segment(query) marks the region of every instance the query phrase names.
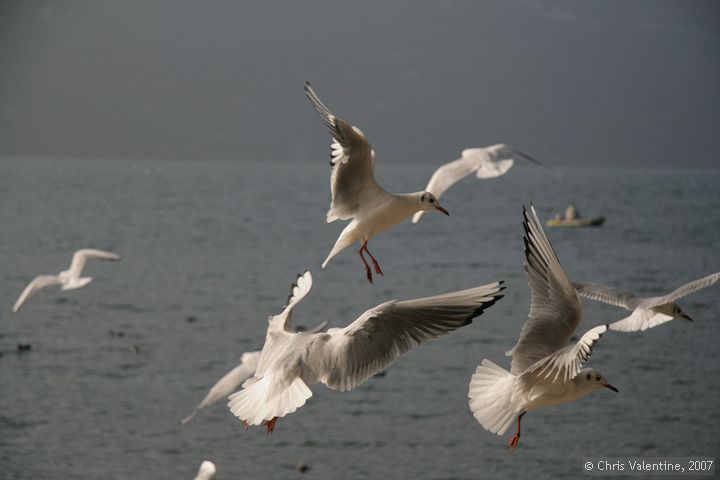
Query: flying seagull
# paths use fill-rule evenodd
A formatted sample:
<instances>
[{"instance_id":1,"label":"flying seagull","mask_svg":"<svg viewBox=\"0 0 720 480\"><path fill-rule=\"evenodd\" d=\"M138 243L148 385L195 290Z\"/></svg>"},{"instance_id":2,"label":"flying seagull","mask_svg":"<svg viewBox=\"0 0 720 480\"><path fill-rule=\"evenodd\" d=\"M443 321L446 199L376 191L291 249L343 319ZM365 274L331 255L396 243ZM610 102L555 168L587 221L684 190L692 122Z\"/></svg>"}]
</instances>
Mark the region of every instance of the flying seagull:
<instances>
[{"instance_id":1,"label":"flying seagull","mask_svg":"<svg viewBox=\"0 0 720 480\"><path fill-rule=\"evenodd\" d=\"M618 392L616 388L607 382L604 376L595 370L582 367L591 355L594 345L607 330L607 325L597 326L589 330L575 343L569 343L581 320L582 312L578 296L544 232L532 205L530 212L523 208L524 217L526 269L531 295L530 312L516 344L506 355L512 356L510 373L486 358L476 369L469 384L469 407L474 416L483 427L502 436L517 418L517 431L508 444L511 450L517 448L521 432L521 419L528 411L546 406L571 402L602 387Z\"/></svg>"},{"instance_id":2,"label":"flying seagull","mask_svg":"<svg viewBox=\"0 0 720 480\"><path fill-rule=\"evenodd\" d=\"M26 301L40 289L53 285L62 285L61 290L65 291L80 288L90 283L93 279L92 277L81 277L82 271L88 259L92 259L108 261L117 261L121 259L117 254L105 251L93 249L80 249L74 253L70 267L56 275L41 275L36 277L28 284L19 297L13 307L12 312L17 313Z\"/></svg>"},{"instance_id":3,"label":"flying seagull","mask_svg":"<svg viewBox=\"0 0 720 480\"><path fill-rule=\"evenodd\" d=\"M679 317L692 321L691 317L686 314L675 301L714 284L720 279L720 271L707 276L688 282L667 295L647 298L639 297L632 293L596 283L580 282L575 282L574 285L579 295L583 297L621 307L631 311L630 315L609 325L609 329L624 332L643 331Z\"/></svg>"},{"instance_id":4,"label":"flying seagull","mask_svg":"<svg viewBox=\"0 0 720 480\"><path fill-rule=\"evenodd\" d=\"M459 159L452 161L441 166L434 172L425 189L439 199L451 186L473 173L480 179L494 178L505 174L513 165L515 159L524 159L542 166L539 161L520 151L501 143L483 148L470 148L463 150ZM419 222L425 212L417 211L412 218L413 223Z\"/></svg>"},{"instance_id":5,"label":"flying seagull","mask_svg":"<svg viewBox=\"0 0 720 480\"><path fill-rule=\"evenodd\" d=\"M255 374L243 384L243 388L229 397L228 405L233 414L242 420L245 426L265 424L268 434L273 431L277 419L295 411L313 395L307 385L319 382L334 390L346 391L353 389L394 362L399 356L428 341L466 325L501 298L502 282L496 282L470 289L419 299L404 301L391 300L368 310L345 328L332 328L323 333L295 332L287 327L294 308L309 292L312 286L312 275L307 271L298 276L287 305L280 314L269 317L266 339Z\"/></svg>"},{"instance_id":6,"label":"flying seagull","mask_svg":"<svg viewBox=\"0 0 720 480\"><path fill-rule=\"evenodd\" d=\"M425 191L403 194L393 194L386 191L377 183L374 177L375 153L367 139L360 129L335 116L321 101L310 85L306 82L305 91L313 106L328 128L334 141L331 145L331 185L332 201L327 216L327 223L337 220L352 220L341 233L334 246L322 265L323 269L330 260L340 252L356 242L362 243L358 253L364 265L368 281L372 284L372 271L362 252L368 253L376 274L384 275L377 260L369 251L367 245L369 240L379 233L394 226L419 211L436 211L449 215L432 193Z\"/></svg>"}]
</instances>

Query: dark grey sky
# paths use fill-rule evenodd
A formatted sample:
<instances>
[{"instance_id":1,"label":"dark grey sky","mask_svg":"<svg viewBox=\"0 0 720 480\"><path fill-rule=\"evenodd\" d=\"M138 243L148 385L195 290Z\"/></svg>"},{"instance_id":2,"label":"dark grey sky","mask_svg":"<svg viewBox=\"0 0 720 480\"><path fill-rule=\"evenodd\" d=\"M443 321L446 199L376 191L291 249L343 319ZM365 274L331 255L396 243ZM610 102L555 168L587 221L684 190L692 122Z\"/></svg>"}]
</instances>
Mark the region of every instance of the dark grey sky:
<instances>
[{"instance_id":1,"label":"dark grey sky","mask_svg":"<svg viewBox=\"0 0 720 480\"><path fill-rule=\"evenodd\" d=\"M127 158L202 158L327 161L328 134L303 94L303 82L308 79L333 111L365 131L383 162L441 162L453 159L462 148L506 141L536 156L556 164L720 165L720 2L713 0L644 1L514 0L482 1L236 1L158 0L2 1L0 11L0 156L67 156Z\"/></svg>"}]
</instances>

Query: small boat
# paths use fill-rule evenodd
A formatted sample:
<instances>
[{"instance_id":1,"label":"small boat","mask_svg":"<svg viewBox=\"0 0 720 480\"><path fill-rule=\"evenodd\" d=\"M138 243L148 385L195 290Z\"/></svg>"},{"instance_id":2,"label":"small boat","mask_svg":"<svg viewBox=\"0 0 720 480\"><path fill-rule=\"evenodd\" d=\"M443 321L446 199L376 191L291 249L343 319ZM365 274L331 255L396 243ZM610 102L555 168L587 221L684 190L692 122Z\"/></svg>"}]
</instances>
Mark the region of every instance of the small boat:
<instances>
[{"instance_id":1,"label":"small boat","mask_svg":"<svg viewBox=\"0 0 720 480\"><path fill-rule=\"evenodd\" d=\"M604 222L604 217L600 216L599 217L581 218L572 219L558 218L554 218L547 220L546 225L549 227L573 227L596 226L601 226Z\"/></svg>"}]
</instances>

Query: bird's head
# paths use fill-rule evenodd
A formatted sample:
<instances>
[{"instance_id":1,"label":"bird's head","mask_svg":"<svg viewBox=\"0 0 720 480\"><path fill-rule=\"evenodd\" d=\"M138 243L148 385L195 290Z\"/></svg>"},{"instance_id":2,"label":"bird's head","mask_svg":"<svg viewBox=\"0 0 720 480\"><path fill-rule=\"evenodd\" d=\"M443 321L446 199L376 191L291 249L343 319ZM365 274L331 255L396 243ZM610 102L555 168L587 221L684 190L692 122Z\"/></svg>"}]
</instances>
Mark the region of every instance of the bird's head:
<instances>
[{"instance_id":1,"label":"bird's head","mask_svg":"<svg viewBox=\"0 0 720 480\"><path fill-rule=\"evenodd\" d=\"M602 374L595 370L590 368L582 369L577 377L582 387L590 391L603 387L618 393L618 389L609 383Z\"/></svg>"},{"instance_id":2,"label":"bird's head","mask_svg":"<svg viewBox=\"0 0 720 480\"><path fill-rule=\"evenodd\" d=\"M432 194L428 192L422 192L419 197L419 206L421 210L428 211L436 210L446 215L449 215L449 212L441 206L437 198Z\"/></svg>"}]
</instances>

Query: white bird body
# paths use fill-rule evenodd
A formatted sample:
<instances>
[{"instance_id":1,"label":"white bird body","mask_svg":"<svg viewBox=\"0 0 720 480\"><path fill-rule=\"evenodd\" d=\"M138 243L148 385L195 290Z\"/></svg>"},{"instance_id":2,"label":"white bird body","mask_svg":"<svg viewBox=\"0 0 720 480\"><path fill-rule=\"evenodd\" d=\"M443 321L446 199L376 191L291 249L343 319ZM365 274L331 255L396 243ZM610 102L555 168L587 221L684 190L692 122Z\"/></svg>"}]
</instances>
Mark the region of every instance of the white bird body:
<instances>
[{"instance_id":1,"label":"white bird body","mask_svg":"<svg viewBox=\"0 0 720 480\"><path fill-rule=\"evenodd\" d=\"M386 191L375 181L374 172L375 154L369 142L360 129L335 116L323 103L307 82L304 89L314 108L329 129L333 139L331 146L331 187L332 199L330 208L327 213L327 222L352 219L351 223L344 229L322 266L324 268L333 257L356 241L360 241L362 245L358 252L364 264L368 280L372 283L372 274L369 265L363 256L363 250L369 255L377 274L382 274L379 264L367 248L367 242L375 235L397 224L419 211L435 210L448 215L447 211L439 203L435 196L428 192L419 192L407 194L393 194Z\"/></svg>"},{"instance_id":2,"label":"white bird body","mask_svg":"<svg viewBox=\"0 0 720 480\"><path fill-rule=\"evenodd\" d=\"M53 285L61 285L61 290L66 291L83 287L92 281L93 277L81 277L82 271L88 259L92 259L108 261L119 261L121 257L114 253L95 249L80 249L74 253L70 267L56 275L41 275L34 278L25 288L17 300L13 307L13 312L17 313L26 301L40 289Z\"/></svg>"},{"instance_id":3,"label":"white bird body","mask_svg":"<svg viewBox=\"0 0 720 480\"><path fill-rule=\"evenodd\" d=\"M434 172L425 189L426 191L431 193L438 199L453 185L471 174L475 173L477 179L485 179L494 178L505 174L513 166L515 157L525 159L540 165L540 162L518 150L501 143L483 148L470 148L463 150L459 159L452 161L441 166ZM412 223L418 223L425 212L420 211L415 213L412 219Z\"/></svg>"},{"instance_id":4,"label":"white bird body","mask_svg":"<svg viewBox=\"0 0 720 480\"><path fill-rule=\"evenodd\" d=\"M240 364L236 366L215 383L203 399L187 417L180 421L181 425L186 423L195 417L199 411L215 403L222 398L226 398L240 387L248 379L254 375L260 362L261 351L244 352L240 359ZM326 330L327 322L322 322L314 328L305 333L311 334Z\"/></svg>"},{"instance_id":5,"label":"white bird body","mask_svg":"<svg viewBox=\"0 0 720 480\"><path fill-rule=\"evenodd\" d=\"M312 278L309 271L298 277L287 306L280 315L270 316L266 339L255 374L243 384L243 389L230 396L228 405L234 415L242 419L246 426L266 424L269 433L273 430L276 418L295 412L312 394L307 384L320 382L332 389L343 391L353 389L394 362L396 358L418 345L468 324L501 297L502 281L466 290L425 298L406 301L388 301L367 311L347 327L330 329L323 333L290 331L287 327L293 308L311 290Z\"/></svg>"},{"instance_id":6,"label":"white bird body","mask_svg":"<svg viewBox=\"0 0 720 480\"><path fill-rule=\"evenodd\" d=\"M514 421L518 419L518 429L510 444L511 450L517 446L520 436L520 419L527 411L546 406L571 402L603 386L617 392L596 370L582 368L583 363L588 359L596 342L609 328L605 324L589 329L576 343L570 343L571 337L580 323L582 315L579 298L547 238L532 206L530 215L524 208L526 270L532 297L529 315L516 344L507 354L512 356L512 366L509 372L485 358L477 368L471 379L468 393L470 410L481 425L493 433L503 435Z\"/></svg>"},{"instance_id":7,"label":"white bird body","mask_svg":"<svg viewBox=\"0 0 720 480\"><path fill-rule=\"evenodd\" d=\"M322 266L324 268L330 259L355 242L365 243L377 234L394 226L418 211L421 193L392 195L384 191L382 195L373 198L374 206L365 209L357 214L342 232Z\"/></svg>"},{"instance_id":8,"label":"white bird body","mask_svg":"<svg viewBox=\"0 0 720 480\"><path fill-rule=\"evenodd\" d=\"M617 306L633 312L630 315L609 325L610 330L628 332L643 331L679 317L692 321L691 317L686 314L675 301L714 284L720 280L720 271L689 282L666 295L646 298L637 296L631 292L617 289L596 283L582 282L575 282L574 285L579 295L583 297Z\"/></svg>"}]
</instances>

